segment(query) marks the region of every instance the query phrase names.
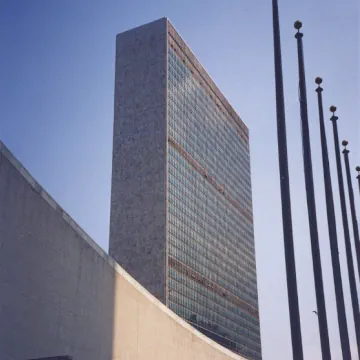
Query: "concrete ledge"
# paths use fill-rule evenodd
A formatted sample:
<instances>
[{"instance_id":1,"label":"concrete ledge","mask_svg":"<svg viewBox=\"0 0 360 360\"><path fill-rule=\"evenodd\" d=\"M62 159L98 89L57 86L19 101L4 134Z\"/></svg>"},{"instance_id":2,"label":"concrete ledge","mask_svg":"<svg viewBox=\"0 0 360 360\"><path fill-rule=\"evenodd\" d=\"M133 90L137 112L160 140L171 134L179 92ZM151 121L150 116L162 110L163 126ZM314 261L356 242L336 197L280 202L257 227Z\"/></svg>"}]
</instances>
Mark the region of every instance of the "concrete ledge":
<instances>
[{"instance_id":1,"label":"concrete ledge","mask_svg":"<svg viewBox=\"0 0 360 360\"><path fill-rule=\"evenodd\" d=\"M0 139L0 153L6 158L7 158L14 167L19 170L20 173L23 177L32 187L35 191L39 193L42 198L54 209L60 213L62 217L79 235L82 238L102 257L107 260L110 265L115 268L114 262L91 238L70 216L51 196L32 176L20 162L16 158L5 145Z\"/></svg>"}]
</instances>

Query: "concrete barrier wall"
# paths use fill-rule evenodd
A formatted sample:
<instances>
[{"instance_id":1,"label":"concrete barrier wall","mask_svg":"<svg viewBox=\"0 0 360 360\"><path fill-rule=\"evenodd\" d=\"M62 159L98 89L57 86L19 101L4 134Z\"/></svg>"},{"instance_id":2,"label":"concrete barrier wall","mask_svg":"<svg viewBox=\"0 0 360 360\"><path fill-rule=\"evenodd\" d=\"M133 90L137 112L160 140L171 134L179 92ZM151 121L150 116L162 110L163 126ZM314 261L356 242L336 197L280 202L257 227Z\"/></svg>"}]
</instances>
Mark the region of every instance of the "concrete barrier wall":
<instances>
[{"instance_id":1,"label":"concrete barrier wall","mask_svg":"<svg viewBox=\"0 0 360 360\"><path fill-rule=\"evenodd\" d=\"M173 313L150 294L98 247L55 201L51 198L11 154L0 141L0 360L21 360L64 355L72 356L74 360L188 360L219 360L242 359L201 334Z\"/></svg>"}]
</instances>

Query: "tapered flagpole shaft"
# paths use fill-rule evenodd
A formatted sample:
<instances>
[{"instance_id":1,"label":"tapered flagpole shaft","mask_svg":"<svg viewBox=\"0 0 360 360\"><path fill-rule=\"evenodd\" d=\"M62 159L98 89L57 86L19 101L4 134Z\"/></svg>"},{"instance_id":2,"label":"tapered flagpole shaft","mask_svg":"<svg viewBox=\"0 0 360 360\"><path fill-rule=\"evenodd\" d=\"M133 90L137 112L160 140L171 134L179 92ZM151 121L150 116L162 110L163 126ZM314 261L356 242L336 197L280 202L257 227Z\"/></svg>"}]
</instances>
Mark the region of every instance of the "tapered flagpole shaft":
<instances>
[{"instance_id":1,"label":"tapered flagpole shaft","mask_svg":"<svg viewBox=\"0 0 360 360\"><path fill-rule=\"evenodd\" d=\"M350 207L352 220L353 229L353 233L358 262L359 270L359 279L360 277L360 246L359 231L358 227L356 211L355 206L354 195L350 171L349 158L349 151L350 150L346 149L347 141L343 141L343 146L344 144L345 148L343 151L345 161L345 165L347 177L347 181L349 198Z\"/></svg>"},{"instance_id":2,"label":"tapered flagpole shaft","mask_svg":"<svg viewBox=\"0 0 360 360\"><path fill-rule=\"evenodd\" d=\"M333 123L334 137L336 157L337 171L338 175L339 191L341 206L341 210L343 222L344 229L345 241L350 240L350 234L349 227L347 210L345 196L345 187L343 177L339 142L337 124L338 117L335 115L336 107L331 105L330 111L333 112L333 116L330 118ZM359 244L358 245L355 240L355 251L357 262L357 269L360 279L360 253Z\"/></svg>"},{"instance_id":3,"label":"tapered flagpole shaft","mask_svg":"<svg viewBox=\"0 0 360 360\"><path fill-rule=\"evenodd\" d=\"M340 265L338 247L336 235L336 226L335 221L329 221L328 224L329 229L329 233L333 234L330 238L330 243L332 262L334 281L336 302L337 308L340 337L343 357L344 360L351 359L349 340L346 317L341 275L340 269ZM336 122L338 118L334 115L330 118L333 124L334 139L335 145L336 158L338 173L339 179L341 175L341 170L340 153L338 135L337 126ZM337 109L333 106L329 109L334 112Z\"/></svg>"},{"instance_id":4,"label":"tapered flagpole shaft","mask_svg":"<svg viewBox=\"0 0 360 360\"><path fill-rule=\"evenodd\" d=\"M318 232L315 198L313 176L310 136L308 120L306 85L303 46L303 34L299 31L302 26L302 22L298 21L293 25L298 31L295 37L297 40L298 56L299 78L300 105L301 121L303 156L306 193L311 244L315 289L318 317L320 340L323 360L330 360L331 356L327 320L323 281Z\"/></svg>"},{"instance_id":5,"label":"tapered flagpole shaft","mask_svg":"<svg viewBox=\"0 0 360 360\"><path fill-rule=\"evenodd\" d=\"M279 16L277 0L272 0L273 20L274 51L275 73L276 95L277 124L278 142L279 165L282 209L283 229L285 256L288 296L290 320L293 357L294 360L303 360L303 353L300 320L297 284L293 237L291 206L289 178L287 148L285 114L283 82L282 66Z\"/></svg>"},{"instance_id":6,"label":"tapered flagpole shaft","mask_svg":"<svg viewBox=\"0 0 360 360\"><path fill-rule=\"evenodd\" d=\"M359 195L360 193L360 166L357 166L356 169L357 172L358 170L358 177L357 175L359 190Z\"/></svg>"},{"instance_id":7,"label":"tapered flagpole shaft","mask_svg":"<svg viewBox=\"0 0 360 360\"><path fill-rule=\"evenodd\" d=\"M336 226L336 218L335 214L331 176L329 161L328 151L325 127L323 109L322 93L323 89L320 85L322 83L322 79L318 77L315 81L318 85L316 91L318 95L320 130L323 166L326 202L329 233L332 232L332 236L337 237ZM352 303L353 315L355 327L359 358L360 358L359 349L360 351L360 318L358 298L356 285L354 265L353 260L348 223L343 180L342 176L337 178L338 179L343 225L347 262L350 290ZM332 226L329 224L335 224Z\"/></svg>"}]
</instances>

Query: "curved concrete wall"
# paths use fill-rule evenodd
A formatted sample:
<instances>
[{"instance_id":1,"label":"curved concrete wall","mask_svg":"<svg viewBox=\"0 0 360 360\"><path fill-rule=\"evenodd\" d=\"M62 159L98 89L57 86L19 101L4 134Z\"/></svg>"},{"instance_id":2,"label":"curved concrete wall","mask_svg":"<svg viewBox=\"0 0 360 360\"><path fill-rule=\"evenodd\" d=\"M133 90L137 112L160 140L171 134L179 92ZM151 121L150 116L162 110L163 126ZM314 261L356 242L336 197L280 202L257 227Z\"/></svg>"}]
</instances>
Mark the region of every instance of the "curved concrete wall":
<instances>
[{"instance_id":1,"label":"curved concrete wall","mask_svg":"<svg viewBox=\"0 0 360 360\"><path fill-rule=\"evenodd\" d=\"M114 305L113 360L132 359L182 360L186 359L197 360L219 360L242 359L200 333L171 311L142 287L121 268L117 264L116 270Z\"/></svg>"},{"instance_id":2,"label":"curved concrete wall","mask_svg":"<svg viewBox=\"0 0 360 360\"><path fill-rule=\"evenodd\" d=\"M98 247L55 201L41 187L0 142L0 360L22 360L70 354L74 360L206 360L217 360L242 359L201 334L173 313L143 288Z\"/></svg>"}]
</instances>

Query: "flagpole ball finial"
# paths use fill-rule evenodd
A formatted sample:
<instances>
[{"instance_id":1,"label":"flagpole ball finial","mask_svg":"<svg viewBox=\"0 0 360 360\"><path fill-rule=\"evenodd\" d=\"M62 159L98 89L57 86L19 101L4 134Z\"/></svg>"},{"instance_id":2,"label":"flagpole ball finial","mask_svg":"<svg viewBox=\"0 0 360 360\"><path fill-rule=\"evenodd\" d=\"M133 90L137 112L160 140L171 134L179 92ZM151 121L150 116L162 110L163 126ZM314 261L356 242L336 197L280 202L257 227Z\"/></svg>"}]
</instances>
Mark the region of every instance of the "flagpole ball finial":
<instances>
[{"instance_id":1,"label":"flagpole ball finial","mask_svg":"<svg viewBox=\"0 0 360 360\"><path fill-rule=\"evenodd\" d=\"M294 23L294 25L295 29L300 30L302 27L302 22L298 20Z\"/></svg>"}]
</instances>

